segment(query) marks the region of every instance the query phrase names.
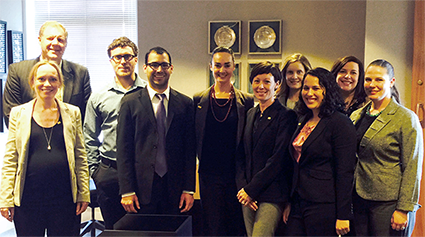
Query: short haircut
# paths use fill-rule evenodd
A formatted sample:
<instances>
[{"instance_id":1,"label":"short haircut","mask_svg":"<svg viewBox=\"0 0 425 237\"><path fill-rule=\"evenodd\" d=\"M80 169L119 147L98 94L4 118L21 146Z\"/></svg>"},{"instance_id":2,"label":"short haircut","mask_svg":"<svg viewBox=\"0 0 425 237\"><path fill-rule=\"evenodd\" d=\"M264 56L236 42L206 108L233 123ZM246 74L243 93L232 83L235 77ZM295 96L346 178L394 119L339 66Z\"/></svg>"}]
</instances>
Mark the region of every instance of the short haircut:
<instances>
[{"instance_id":1,"label":"short haircut","mask_svg":"<svg viewBox=\"0 0 425 237\"><path fill-rule=\"evenodd\" d=\"M387 73L388 74L390 79L391 79L395 77L394 68L392 64L386 60L382 59L376 59L369 64L367 68L368 68L371 66L378 66L386 69ZM391 93L393 98L399 103L400 103L400 96L395 84L391 87Z\"/></svg>"},{"instance_id":2,"label":"short haircut","mask_svg":"<svg viewBox=\"0 0 425 237\"><path fill-rule=\"evenodd\" d=\"M116 48L120 47L123 48L128 46L132 48L133 52L133 55L137 57L138 53L138 48L134 42L133 42L128 38L124 36L118 38L113 40L111 44L109 45L107 49L108 56L110 59L111 55L111 51Z\"/></svg>"},{"instance_id":3,"label":"short haircut","mask_svg":"<svg viewBox=\"0 0 425 237\"><path fill-rule=\"evenodd\" d=\"M325 69L319 67L308 71L303 78L301 90L303 90L305 79L308 75L318 78L320 86L324 88L324 98L320 107L319 117L326 117L332 114L336 111L343 112L345 105L339 92L339 87L332 73ZM297 112L301 115L308 115L312 116L312 111L308 108L304 102L301 91L296 107Z\"/></svg>"},{"instance_id":4,"label":"short haircut","mask_svg":"<svg viewBox=\"0 0 425 237\"><path fill-rule=\"evenodd\" d=\"M161 55L165 53L168 55L169 59L169 63L172 64L171 57L171 56L168 51L161 47L157 46L157 47L152 48L146 53L145 58L145 66L148 62L148 59L149 55L151 52L155 52L156 54Z\"/></svg>"},{"instance_id":5,"label":"short haircut","mask_svg":"<svg viewBox=\"0 0 425 237\"><path fill-rule=\"evenodd\" d=\"M235 58L233 50L230 48L222 46L219 46L214 49L212 53L210 62L212 62L213 58L216 53L227 53L231 55L233 63L235 62Z\"/></svg>"},{"instance_id":6,"label":"short haircut","mask_svg":"<svg viewBox=\"0 0 425 237\"><path fill-rule=\"evenodd\" d=\"M44 32L47 27L55 27L63 29L63 30L65 34L65 38L67 39L68 37L68 33L65 27L60 23L56 21L46 21L41 27L39 31L39 37L43 36Z\"/></svg>"},{"instance_id":7,"label":"short haircut","mask_svg":"<svg viewBox=\"0 0 425 237\"><path fill-rule=\"evenodd\" d=\"M60 67L54 62L50 61L46 61L42 60L35 64L31 70L28 78L28 82L31 88L32 89L33 89L34 81L35 80L37 76L37 72L39 68L40 67L44 65L49 65L51 66L57 71L58 75L58 80L60 83L60 87L63 87L64 84L63 77Z\"/></svg>"},{"instance_id":8,"label":"short haircut","mask_svg":"<svg viewBox=\"0 0 425 237\"><path fill-rule=\"evenodd\" d=\"M357 85L355 89L354 95L354 99L355 99L360 103L366 102L365 101L367 96L364 90L364 68L363 64L359 59L354 56L346 56L344 57L338 58L334 63L331 69L331 73L335 76L335 80L340 70L349 62L353 62L357 64L359 68L359 76Z\"/></svg>"},{"instance_id":9,"label":"short haircut","mask_svg":"<svg viewBox=\"0 0 425 237\"><path fill-rule=\"evenodd\" d=\"M254 78L258 75L271 73L273 75L275 83L279 83L281 80L282 79L279 67L275 64L270 62L271 61L267 61L265 62L261 62L255 65L251 71L251 73L249 78L251 85L252 83Z\"/></svg>"}]
</instances>

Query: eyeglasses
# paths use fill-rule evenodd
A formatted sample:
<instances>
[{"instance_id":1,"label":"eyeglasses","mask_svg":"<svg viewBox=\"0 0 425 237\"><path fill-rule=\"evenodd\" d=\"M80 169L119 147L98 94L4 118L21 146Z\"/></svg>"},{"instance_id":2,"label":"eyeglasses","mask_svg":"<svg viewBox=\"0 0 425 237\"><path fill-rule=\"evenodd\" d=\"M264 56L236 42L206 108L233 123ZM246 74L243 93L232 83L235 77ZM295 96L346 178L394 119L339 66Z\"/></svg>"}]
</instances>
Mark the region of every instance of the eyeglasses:
<instances>
[{"instance_id":1,"label":"eyeglasses","mask_svg":"<svg viewBox=\"0 0 425 237\"><path fill-rule=\"evenodd\" d=\"M114 60L116 63L120 63L123 57L126 63L127 62L131 60L136 57L135 55L127 54L123 55L115 55L110 57L110 59Z\"/></svg>"},{"instance_id":2,"label":"eyeglasses","mask_svg":"<svg viewBox=\"0 0 425 237\"><path fill-rule=\"evenodd\" d=\"M161 67L164 71L165 70L169 69L171 66L171 64L169 63L164 62L162 63L152 62L154 63L147 63L148 66L154 70L158 70L161 65Z\"/></svg>"}]
</instances>

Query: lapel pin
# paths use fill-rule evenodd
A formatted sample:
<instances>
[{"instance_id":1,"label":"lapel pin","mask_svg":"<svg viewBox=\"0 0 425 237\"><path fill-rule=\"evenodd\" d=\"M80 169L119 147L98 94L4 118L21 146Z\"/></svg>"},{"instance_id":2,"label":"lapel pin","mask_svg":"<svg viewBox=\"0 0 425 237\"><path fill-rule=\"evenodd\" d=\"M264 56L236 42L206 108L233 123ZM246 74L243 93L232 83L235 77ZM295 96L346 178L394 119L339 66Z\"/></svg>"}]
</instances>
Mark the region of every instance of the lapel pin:
<instances>
[{"instance_id":1,"label":"lapel pin","mask_svg":"<svg viewBox=\"0 0 425 237\"><path fill-rule=\"evenodd\" d=\"M200 105L198 105L198 108L201 109L203 107Z\"/></svg>"},{"instance_id":2,"label":"lapel pin","mask_svg":"<svg viewBox=\"0 0 425 237\"><path fill-rule=\"evenodd\" d=\"M268 120L271 120L273 118L269 117L268 116Z\"/></svg>"}]
</instances>

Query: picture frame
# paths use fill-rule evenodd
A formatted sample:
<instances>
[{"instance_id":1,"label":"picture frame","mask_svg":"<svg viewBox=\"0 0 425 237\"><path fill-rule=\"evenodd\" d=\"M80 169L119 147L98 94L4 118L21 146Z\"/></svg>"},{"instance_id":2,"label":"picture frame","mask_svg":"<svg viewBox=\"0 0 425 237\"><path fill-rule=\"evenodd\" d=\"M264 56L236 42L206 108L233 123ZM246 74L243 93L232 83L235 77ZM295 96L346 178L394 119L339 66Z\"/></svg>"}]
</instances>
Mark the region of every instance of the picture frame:
<instances>
[{"instance_id":1,"label":"picture frame","mask_svg":"<svg viewBox=\"0 0 425 237\"><path fill-rule=\"evenodd\" d=\"M5 21L1 21L0 19L0 74L5 74L7 65L6 63L6 59L7 53L6 55L7 49L7 26L7 22Z\"/></svg>"},{"instance_id":2,"label":"picture frame","mask_svg":"<svg viewBox=\"0 0 425 237\"><path fill-rule=\"evenodd\" d=\"M280 70L281 63L279 62L275 62L268 60L262 60L264 61L253 62L249 62L248 65L248 74L247 78L248 90L247 92L253 94L253 89L251 84L249 80L249 78L251 74L251 72L253 68L256 64L261 63L259 62L269 61L277 65Z\"/></svg>"},{"instance_id":3,"label":"picture frame","mask_svg":"<svg viewBox=\"0 0 425 237\"><path fill-rule=\"evenodd\" d=\"M236 55L241 54L241 21L209 21L208 30L208 53L211 54L214 49L219 46L225 46L231 48Z\"/></svg>"},{"instance_id":4,"label":"picture frame","mask_svg":"<svg viewBox=\"0 0 425 237\"><path fill-rule=\"evenodd\" d=\"M248 33L249 37L248 50L249 54L281 54L281 20L254 20L248 22L249 27L249 31Z\"/></svg>"},{"instance_id":5,"label":"picture frame","mask_svg":"<svg viewBox=\"0 0 425 237\"><path fill-rule=\"evenodd\" d=\"M23 33L20 31L8 30L7 33L7 38L9 43L8 46L8 65L19 62L24 60L24 50Z\"/></svg>"},{"instance_id":6,"label":"picture frame","mask_svg":"<svg viewBox=\"0 0 425 237\"><path fill-rule=\"evenodd\" d=\"M241 88L240 73L240 64L241 63L237 62L235 64L235 69L233 72L232 81L233 85L236 89L240 89ZM215 82L214 76L212 71L210 69L208 65L209 76L208 77L208 88L212 86Z\"/></svg>"}]
</instances>

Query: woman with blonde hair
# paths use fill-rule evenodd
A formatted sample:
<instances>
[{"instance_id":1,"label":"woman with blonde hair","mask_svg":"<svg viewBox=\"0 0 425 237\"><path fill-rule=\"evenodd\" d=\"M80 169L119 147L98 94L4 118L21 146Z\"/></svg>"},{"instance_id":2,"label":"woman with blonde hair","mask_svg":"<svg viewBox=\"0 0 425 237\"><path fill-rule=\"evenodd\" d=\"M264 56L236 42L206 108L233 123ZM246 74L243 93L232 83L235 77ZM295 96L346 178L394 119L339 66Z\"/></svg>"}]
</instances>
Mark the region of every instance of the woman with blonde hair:
<instances>
[{"instance_id":1,"label":"woman with blonde hair","mask_svg":"<svg viewBox=\"0 0 425 237\"><path fill-rule=\"evenodd\" d=\"M63 84L63 77L59 68L54 62L40 61L32 68L29 78L29 83L35 94L35 98L29 102L12 108L9 123L9 130L2 170L0 198L1 215L10 221L14 221L17 236L44 236L47 229L47 236L78 236L80 228L80 214L85 211L90 200L88 167L81 122L81 114L78 107L63 102L55 98L56 94Z\"/></svg>"}]
</instances>

